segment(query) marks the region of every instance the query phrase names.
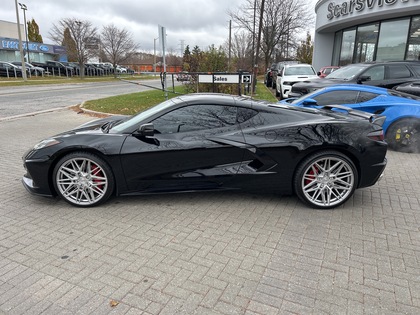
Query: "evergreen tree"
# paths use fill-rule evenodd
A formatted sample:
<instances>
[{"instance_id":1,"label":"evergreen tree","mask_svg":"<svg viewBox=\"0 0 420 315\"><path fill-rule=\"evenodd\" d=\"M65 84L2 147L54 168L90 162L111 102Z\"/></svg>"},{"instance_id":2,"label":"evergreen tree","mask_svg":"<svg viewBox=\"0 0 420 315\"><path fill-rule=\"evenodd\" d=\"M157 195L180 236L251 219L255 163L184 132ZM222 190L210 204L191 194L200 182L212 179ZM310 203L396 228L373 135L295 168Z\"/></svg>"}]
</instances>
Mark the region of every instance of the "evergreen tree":
<instances>
[{"instance_id":1,"label":"evergreen tree","mask_svg":"<svg viewBox=\"0 0 420 315\"><path fill-rule=\"evenodd\" d=\"M37 23L36 23L34 19L31 19L33 20L27 22L28 40L32 42L34 42L43 43L43 39L39 32L39 27Z\"/></svg>"},{"instance_id":2,"label":"evergreen tree","mask_svg":"<svg viewBox=\"0 0 420 315\"><path fill-rule=\"evenodd\" d=\"M191 55L191 54L190 50L189 45L187 45L184 52L183 57L183 70L186 71L190 71Z\"/></svg>"},{"instance_id":3,"label":"evergreen tree","mask_svg":"<svg viewBox=\"0 0 420 315\"><path fill-rule=\"evenodd\" d=\"M307 37L305 41L301 41L301 44L298 46L297 51L297 57L296 55L297 60L298 60L303 63L312 64L313 48L313 44L311 38L311 36L309 32L307 32Z\"/></svg>"},{"instance_id":4,"label":"evergreen tree","mask_svg":"<svg viewBox=\"0 0 420 315\"><path fill-rule=\"evenodd\" d=\"M76 44L74 40L71 35L69 28L65 28L63 38L61 45L65 47L66 47L68 59L69 62L77 62L78 60L77 55Z\"/></svg>"}]
</instances>

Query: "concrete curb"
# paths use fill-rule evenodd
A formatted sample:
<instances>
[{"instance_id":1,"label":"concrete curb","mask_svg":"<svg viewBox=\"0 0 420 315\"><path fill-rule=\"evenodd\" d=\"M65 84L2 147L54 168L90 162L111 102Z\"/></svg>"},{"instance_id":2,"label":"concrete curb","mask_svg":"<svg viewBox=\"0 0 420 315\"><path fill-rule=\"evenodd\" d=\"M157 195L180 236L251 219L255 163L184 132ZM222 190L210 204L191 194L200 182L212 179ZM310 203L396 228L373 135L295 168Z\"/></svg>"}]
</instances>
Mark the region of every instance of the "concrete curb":
<instances>
[{"instance_id":1,"label":"concrete curb","mask_svg":"<svg viewBox=\"0 0 420 315\"><path fill-rule=\"evenodd\" d=\"M46 113L58 111L68 110L73 108L77 108L79 109L78 114L82 113L88 115L96 117L105 117L112 116L115 114L111 114L89 110L83 108L85 101L80 104L72 105L64 107L56 108L34 112L11 116L0 118L0 122L5 121L17 119L25 117L33 116Z\"/></svg>"}]
</instances>

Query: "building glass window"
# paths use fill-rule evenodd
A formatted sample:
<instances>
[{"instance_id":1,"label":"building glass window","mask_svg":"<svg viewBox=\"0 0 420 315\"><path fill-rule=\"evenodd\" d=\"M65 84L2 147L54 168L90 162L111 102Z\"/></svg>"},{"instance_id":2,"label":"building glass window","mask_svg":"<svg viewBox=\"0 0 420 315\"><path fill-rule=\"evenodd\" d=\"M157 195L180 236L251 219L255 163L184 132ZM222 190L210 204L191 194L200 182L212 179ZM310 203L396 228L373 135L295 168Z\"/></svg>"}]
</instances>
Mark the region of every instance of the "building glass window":
<instances>
[{"instance_id":1,"label":"building glass window","mask_svg":"<svg viewBox=\"0 0 420 315\"><path fill-rule=\"evenodd\" d=\"M378 37L379 23L358 27L357 31L356 42L356 50L355 55L353 61L354 63L365 62L370 62L374 60L375 47L377 43Z\"/></svg>"},{"instance_id":2,"label":"building glass window","mask_svg":"<svg viewBox=\"0 0 420 315\"><path fill-rule=\"evenodd\" d=\"M346 65L352 63L353 57L354 48L356 33L356 29L351 29L353 30L348 30L343 32L343 36L342 40L340 56L340 61L339 65L341 66Z\"/></svg>"},{"instance_id":3,"label":"building glass window","mask_svg":"<svg viewBox=\"0 0 420 315\"><path fill-rule=\"evenodd\" d=\"M376 61L400 60L404 60L406 47L407 43L407 37L409 26L410 19L403 19L399 20L396 20L384 22L381 23L377 52Z\"/></svg>"},{"instance_id":4,"label":"building glass window","mask_svg":"<svg viewBox=\"0 0 420 315\"><path fill-rule=\"evenodd\" d=\"M341 31L335 33L334 43L333 50L332 61L331 65L337 65L339 64L340 56L340 50L343 32Z\"/></svg>"},{"instance_id":5,"label":"building glass window","mask_svg":"<svg viewBox=\"0 0 420 315\"><path fill-rule=\"evenodd\" d=\"M420 60L420 16L417 16L412 18L412 20L409 35L409 39L407 51L406 60Z\"/></svg>"}]
</instances>

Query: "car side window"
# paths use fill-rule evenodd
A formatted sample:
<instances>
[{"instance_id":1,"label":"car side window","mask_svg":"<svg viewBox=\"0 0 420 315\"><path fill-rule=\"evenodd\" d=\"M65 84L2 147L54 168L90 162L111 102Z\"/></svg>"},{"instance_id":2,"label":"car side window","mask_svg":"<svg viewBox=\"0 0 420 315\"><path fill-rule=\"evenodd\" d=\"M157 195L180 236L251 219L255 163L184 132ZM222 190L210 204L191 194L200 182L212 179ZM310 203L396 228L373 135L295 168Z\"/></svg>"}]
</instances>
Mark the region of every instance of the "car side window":
<instances>
[{"instance_id":1,"label":"car side window","mask_svg":"<svg viewBox=\"0 0 420 315\"><path fill-rule=\"evenodd\" d=\"M394 65L389 65L387 66L388 70L388 78L390 79L394 79L411 77L412 75L409 69L404 65L392 64Z\"/></svg>"},{"instance_id":2,"label":"car side window","mask_svg":"<svg viewBox=\"0 0 420 315\"><path fill-rule=\"evenodd\" d=\"M410 67L415 71L417 75L420 75L420 65L416 64L410 64Z\"/></svg>"},{"instance_id":3,"label":"car side window","mask_svg":"<svg viewBox=\"0 0 420 315\"><path fill-rule=\"evenodd\" d=\"M357 103L361 103L369 101L379 96L379 94L368 92L360 92L359 97L358 95Z\"/></svg>"},{"instance_id":4,"label":"car side window","mask_svg":"<svg viewBox=\"0 0 420 315\"><path fill-rule=\"evenodd\" d=\"M233 106L211 105L192 105L176 109L152 121L155 131L162 134L196 131L214 129L224 127L231 126L237 123L237 108Z\"/></svg>"},{"instance_id":5,"label":"car side window","mask_svg":"<svg viewBox=\"0 0 420 315\"><path fill-rule=\"evenodd\" d=\"M362 76L369 76L372 81L375 80L384 80L385 78L385 66L381 65L382 66L375 66L370 68L364 72L363 71Z\"/></svg>"},{"instance_id":6,"label":"car side window","mask_svg":"<svg viewBox=\"0 0 420 315\"><path fill-rule=\"evenodd\" d=\"M346 104L353 104L357 102L358 93L360 92L356 91L349 91L340 90L336 91L332 91L321 94L313 97L317 102L318 105L325 105Z\"/></svg>"},{"instance_id":7,"label":"car side window","mask_svg":"<svg viewBox=\"0 0 420 315\"><path fill-rule=\"evenodd\" d=\"M259 113L257 111L252 109L238 107L237 120L238 123L243 123L249 120L253 117Z\"/></svg>"}]
</instances>

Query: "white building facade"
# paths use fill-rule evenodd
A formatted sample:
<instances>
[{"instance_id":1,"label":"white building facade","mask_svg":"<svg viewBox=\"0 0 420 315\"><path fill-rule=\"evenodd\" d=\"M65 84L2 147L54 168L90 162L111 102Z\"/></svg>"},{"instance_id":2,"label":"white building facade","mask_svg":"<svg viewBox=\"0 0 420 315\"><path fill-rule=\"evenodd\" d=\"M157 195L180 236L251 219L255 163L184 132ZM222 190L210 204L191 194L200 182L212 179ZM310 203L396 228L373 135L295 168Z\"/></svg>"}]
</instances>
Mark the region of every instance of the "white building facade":
<instances>
[{"instance_id":1,"label":"white building facade","mask_svg":"<svg viewBox=\"0 0 420 315\"><path fill-rule=\"evenodd\" d=\"M319 0L315 7L316 17L316 25L314 43L313 65L317 69L330 65L342 66L352 63L375 61L402 60L420 60L420 0Z\"/></svg>"}]
</instances>

